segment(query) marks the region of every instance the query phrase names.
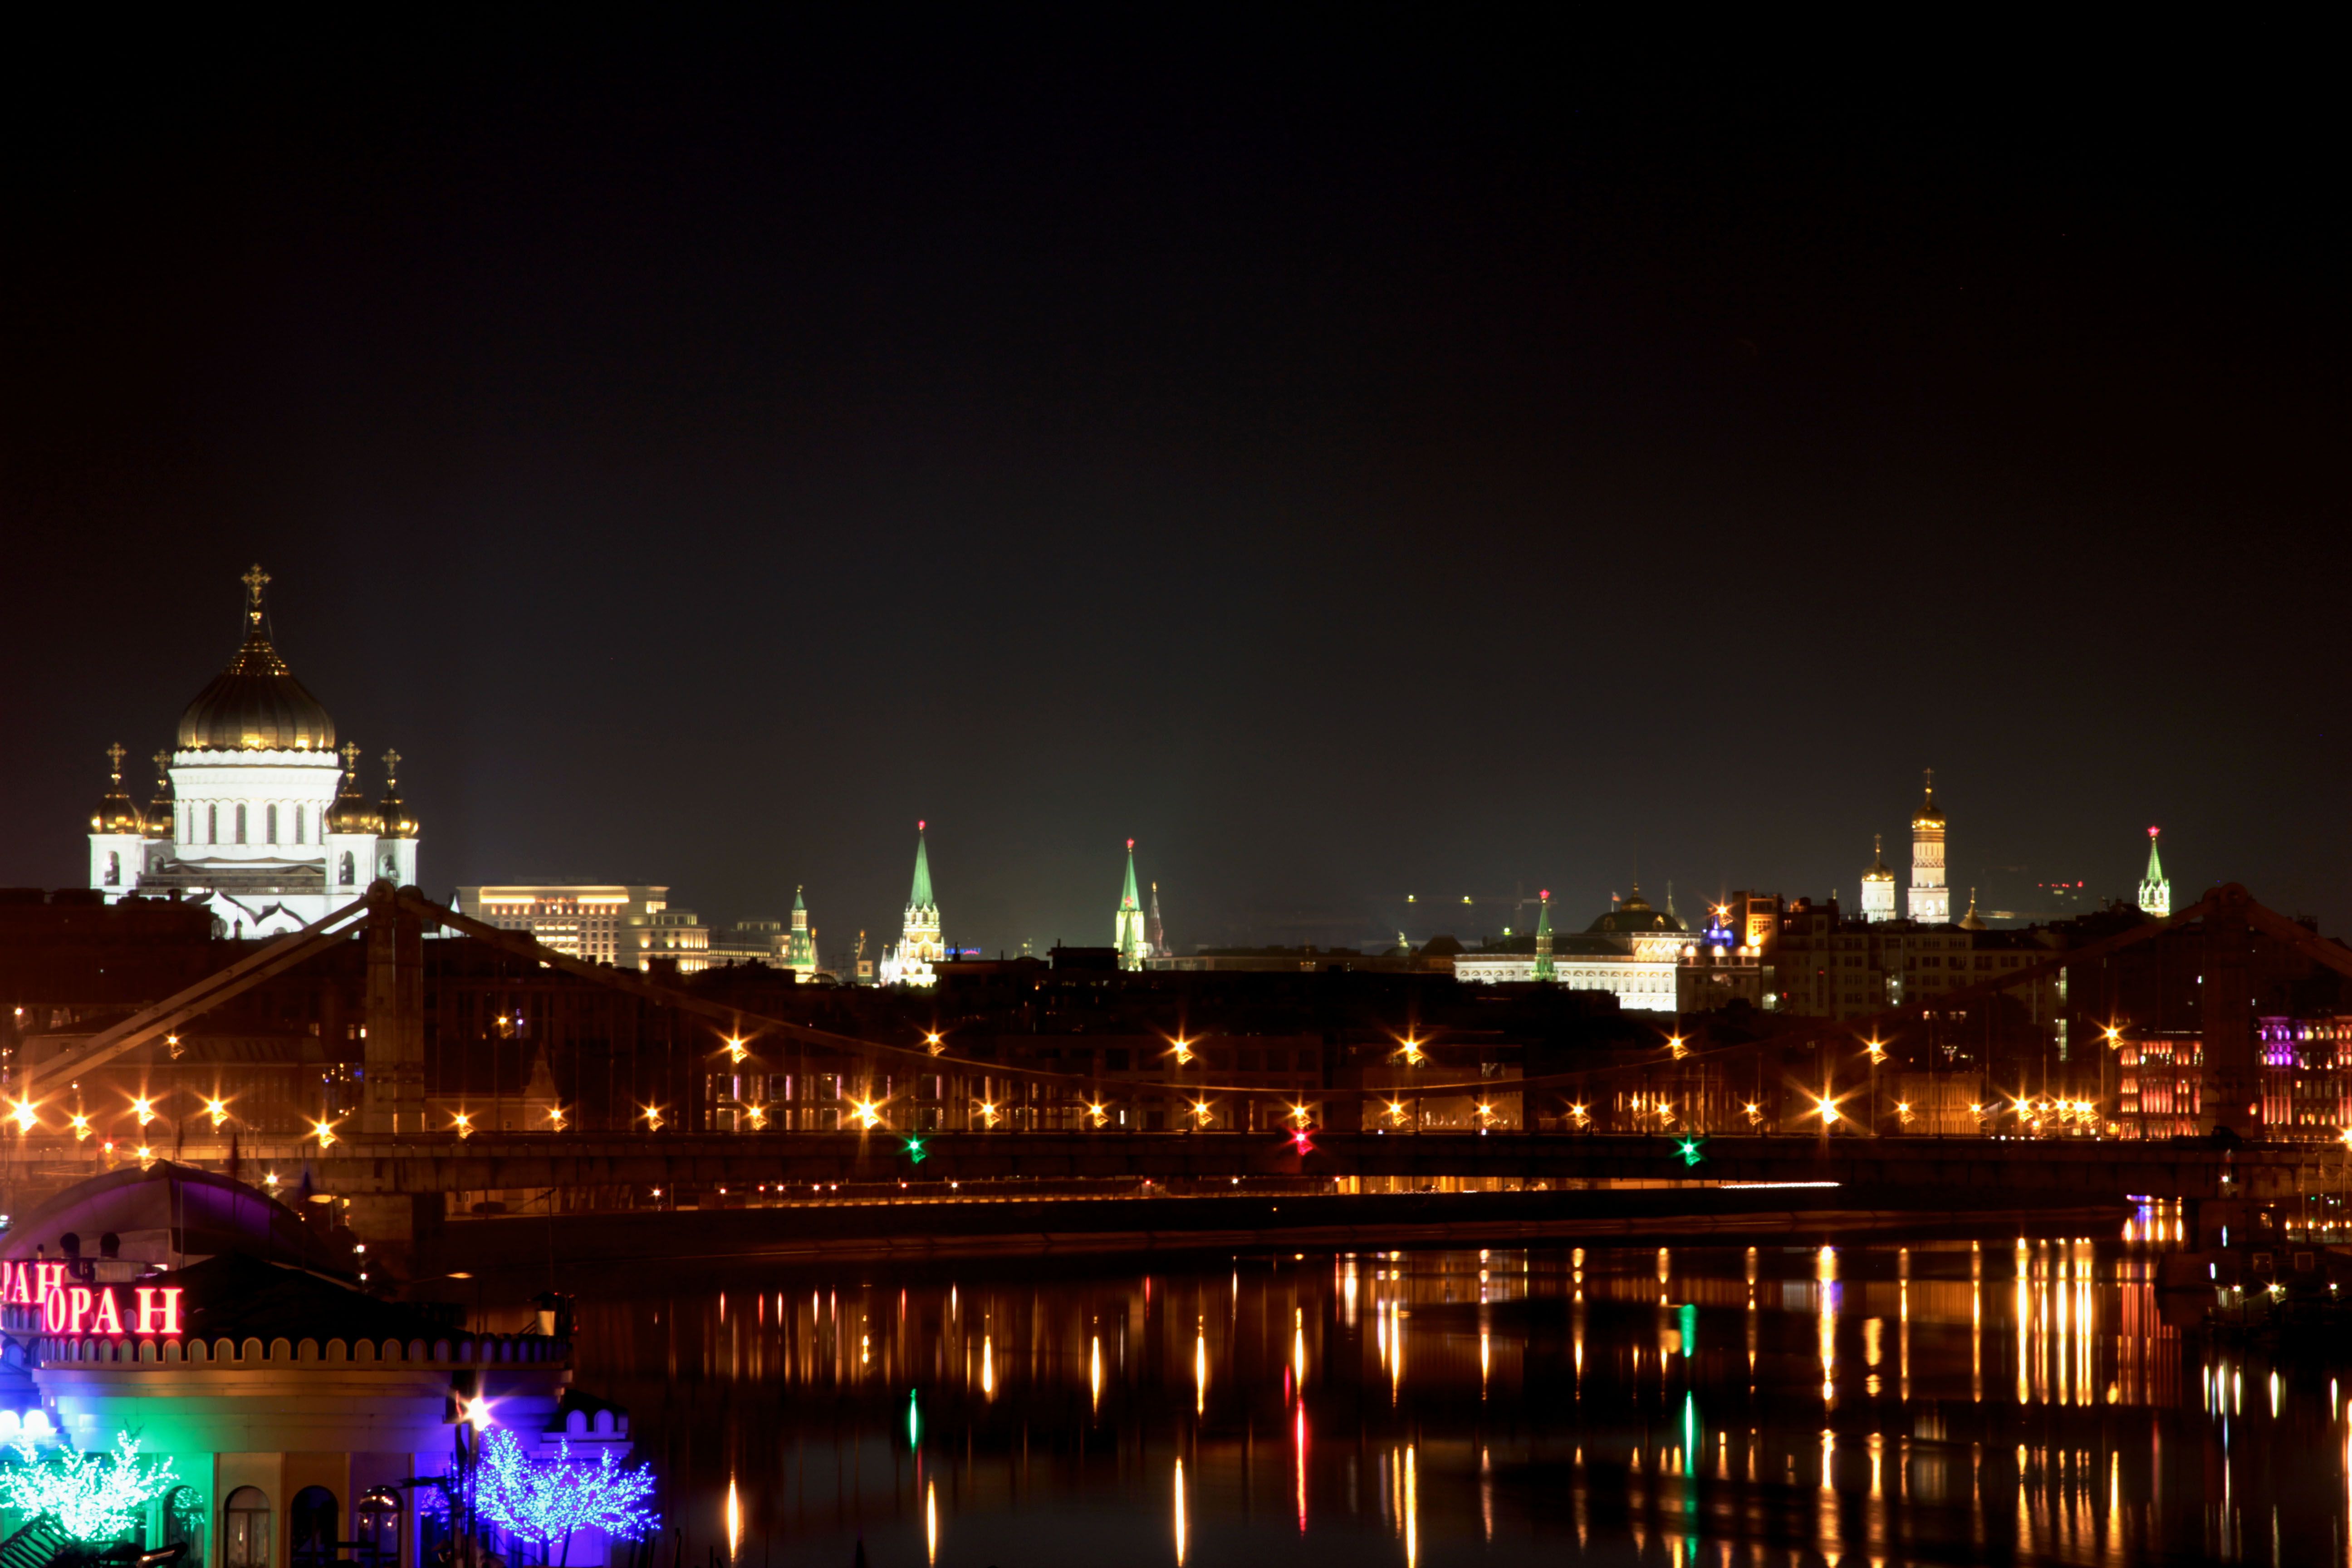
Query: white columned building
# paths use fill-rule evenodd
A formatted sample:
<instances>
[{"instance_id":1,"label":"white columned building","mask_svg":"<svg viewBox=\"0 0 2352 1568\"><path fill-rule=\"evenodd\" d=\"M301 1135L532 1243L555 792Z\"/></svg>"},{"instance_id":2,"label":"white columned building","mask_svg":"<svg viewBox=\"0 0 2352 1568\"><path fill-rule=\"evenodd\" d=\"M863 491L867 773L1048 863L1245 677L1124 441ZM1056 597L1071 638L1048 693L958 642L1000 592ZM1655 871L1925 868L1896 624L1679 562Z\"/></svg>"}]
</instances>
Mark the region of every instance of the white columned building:
<instances>
[{"instance_id":1,"label":"white columned building","mask_svg":"<svg viewBox=\"0 0 2352 1568\"><path fill-rule=\"evenodd\" d=\"M1947 884L1946 817L1934 798L1932 770L1927 771L1923 804L1914 816L1913 868L1907 910L1910 920L1922 924L1948 924L1951 922L1950 890Z\"/></svg>"},{"instance_id":2,"label":"white columned building","mask_svg":"<svg viewBox=\"0 0 2352 1568\"><path fill-rule=\"evenodd\" d=\"M337 754L332 720L292 674L267 636L264 590L270 579L257 565L246 574L245 639L228 667L202 689L180 717L175 748L168 755L168 782L143 813L133 805L121 778L121 746L110 747L114 783L93 816L90 835L91 882L110 902L130 896L177 898L208 907L224 936L267 937L299 929L357 898L379 876L405 886L415 883L418 829L397 792L397 752L385 753L386 792L372 808L359 794L355 744Z\"/></svg>"}]
</instances>

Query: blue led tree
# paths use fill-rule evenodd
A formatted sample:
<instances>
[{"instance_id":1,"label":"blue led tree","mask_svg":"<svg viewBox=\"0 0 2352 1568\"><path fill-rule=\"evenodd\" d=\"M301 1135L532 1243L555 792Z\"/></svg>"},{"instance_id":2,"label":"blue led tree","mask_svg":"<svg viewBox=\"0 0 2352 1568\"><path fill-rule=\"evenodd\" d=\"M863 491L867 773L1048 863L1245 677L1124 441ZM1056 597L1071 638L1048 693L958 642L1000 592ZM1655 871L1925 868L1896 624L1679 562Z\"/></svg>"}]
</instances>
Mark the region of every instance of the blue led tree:
<instances>
[{"instance_id":1,"label":"blue led tree","mask_svg":"<svg viewBox=\"0 0 2352 1568\"><path fill-rule=\"evenodd\" d=\"M559 1553L558 1564L567 1563L571 1535L579 1529L593 1529L614 1539L637 1539L659 1528L659 1515L644 1505L655 1484L649 1467L621 1468L610 1447L601 1450L595 1464L572 1462L567 1442L560 1442L558 1457L546 1460L525 1456L513 1432L501 1429L490 1435L481 1449L474 1507L480 1517L517 1537Z\"/></svg>"}]
</instances>

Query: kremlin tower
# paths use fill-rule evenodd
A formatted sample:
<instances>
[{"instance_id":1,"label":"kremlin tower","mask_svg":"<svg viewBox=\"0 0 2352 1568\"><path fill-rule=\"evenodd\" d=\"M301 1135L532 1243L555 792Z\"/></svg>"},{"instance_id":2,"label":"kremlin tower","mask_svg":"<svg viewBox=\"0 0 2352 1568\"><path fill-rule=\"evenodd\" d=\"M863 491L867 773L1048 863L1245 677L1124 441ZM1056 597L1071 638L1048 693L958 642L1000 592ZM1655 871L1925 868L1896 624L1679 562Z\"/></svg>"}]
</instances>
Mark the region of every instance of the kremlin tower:
<instances>
[{"instance_id":1,"label":"kremlin tower","mask_svg":"<svg viewBox=\"0 0 2352 1568\"><path fill-rule=\"evenodd\" d=\"M810 925L802 886L796 886L790 932L786 940L783 966L794 973L797 980L803 983L814 980L819 966L814 945L815 933Z\"/></svg>"},{"instance_id":2,"label":"kremlin tower","mask_svg":"<svg viewBox=\"0 0 2352 1568\"><path fill-rule=\"evenodd\" d=\"M918 821L919 837L912 885L905 912L900 942L884 957L877 978L880 985L902 984L926 986L937 984L933 966L945 958L940 910L933 894L928 862L925 822Z\"/></svg>"},{"instance_id":3,"label":"kremlin tower","mask_svg":"<svg viewBox=\"0 0 2352 1568\"><path fill-rule=\"evenodd\" d=\"M1550 982L1558 979L1553 951L1553 935L1549 919L1549 890L1539 891L1538 921L1535 935L1535 955L1531 979L1539 982Z\"/></svg>"},{"instance_id":4,"label":"kremlin tower","mask_svg":"<svg viewBox=\"0 0 2352 1568\"><path fill-rule=\"evenodd\" d=\"M1914 846L1912 880L1909 890L1908 917L1916 923L1939 925L1950 923L1950 890L1947 885L1946 818L1934 798L1932 769L1927 771L1923 802L1913 820Z\"/></svg>"},{"instance_id":5,"label":"kremlin tower","mask_svg":"<svg viewBox=\"0 0 2352 1568\"><path fill-rule=\"evenodd\" d=\"M1150 885L1150 903L1147 929L1148 957L1162 959L1171 957L1167 942L1158 900L1156 879Z\"/></svg>"},{"instance_id":6,"label":"kremlin tower","mask_svg":"<svg viewBox=\"0 0 2352 1568\"><path fill-rule=\"evenodd\" d=\"M1144 923L1145 919L1139 897L1133 858L1134 839L1127 840L1127 858L1123 888L1115 918L1114 945L1118 952L1119 967L1128 970L1139 970L1150 948Z\"/></svg>"},{"instance_id":7,"label":"kremlin tower","mask_svg":"<svg viewBox=\"0 0 2352 1568\"><path fill-rule=\"evenodd\" d=\"M2169 918L2170 910L2170 889L2162 868L2158 847L2159 828L2151 826L2148 829L2149 849L2146 874L2139 886L2138 906L2141 910L2158 919Z\"/></svg>"}]
</instances>

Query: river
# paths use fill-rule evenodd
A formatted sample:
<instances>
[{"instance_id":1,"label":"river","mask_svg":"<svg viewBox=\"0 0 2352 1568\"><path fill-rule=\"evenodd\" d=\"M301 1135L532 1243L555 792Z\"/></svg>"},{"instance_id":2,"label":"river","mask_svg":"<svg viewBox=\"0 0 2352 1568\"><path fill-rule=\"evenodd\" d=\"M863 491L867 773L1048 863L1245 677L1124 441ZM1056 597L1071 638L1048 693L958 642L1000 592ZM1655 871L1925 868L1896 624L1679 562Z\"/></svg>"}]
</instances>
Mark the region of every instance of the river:
<instances>
[{"instance_id":1,"label":"river","mask_svg":"<svg viewBox=\"0 0 2352 1568\"><path fill-rule=\"evenodd\" d=\"M2204 1352L2161 1321L2151 1256L2124 1242L2011 1237L1909 1246L1645 1248L1283 1255L1179 1264L997 1265L907 1272L873 1265L635 1289L624 1279L580 1305L581 1383L631 1407L638 1452L660 1475L668 1529L647 1565L849 1566L861 1542L874 1568L1055 1564L1330 1565L1601 1563L1697 1564L2250 1562L2307 1565L2347 1561L2347 1414L2335 1368Z\"/></svg>"}]
</instances>

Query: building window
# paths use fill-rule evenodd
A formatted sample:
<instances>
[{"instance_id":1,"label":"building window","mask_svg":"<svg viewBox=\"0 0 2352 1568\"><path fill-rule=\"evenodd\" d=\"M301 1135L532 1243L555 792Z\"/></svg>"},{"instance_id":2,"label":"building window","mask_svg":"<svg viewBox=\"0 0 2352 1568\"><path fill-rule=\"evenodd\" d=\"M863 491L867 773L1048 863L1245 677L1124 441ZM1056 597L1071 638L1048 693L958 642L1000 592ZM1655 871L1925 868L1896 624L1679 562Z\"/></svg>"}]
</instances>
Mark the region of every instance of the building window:
<instances>
[{"instance_id":1,"label":"building window","mask_svg":"<svg viewBox=\"0 0 2352 1568\"><path fill-rule=\"evenodd\" d=\"M389 1488L378 1488L366 1494L359 1502L356 1535L358 1548L379 1568L397 1568L400 1559L402 1510L398 1495Z\"/></svg>"},{"instance_id":2,"label":"building window","mask_svg":"<svg viewBox=\"0 0 2352 1568\"><path fill-rule=\"evenodd\" d=\"M305 845L307 841L305 834L304 807L298 804L294 808L293 816L293 842L298 846Z\"/></svg>"},{"instance_id":3,"label":"building window","mask_svg":"<svg viewBox=\"0 0 2352 1568\"><path fill-rule=\"evenodd\" d=\"M341 885L347 887L353 886L355 881L355 866L352 852L346 850L341 855L340 868L340 880Z\"/></svg>"},{"instance_id":4,"label":"building window","mask_svg":"<svg viewBox=\"0 0 2352 1568\"><path fill-rule=\"evenodd\" d=\"M104 886L114 887L121 885L121 858L119 852L110 851L107 856L106 868L104 874Z\"/></svg>"},{"instance_id":5,"label":"building window","mask_svg":"<svg viewBox=\"0 0 2352 1568\"><path fill-rule=\"evenodd\" d=\"M309 1487L297 1493L290 1503L291 1550L290 1556L293 1568L324 1568L337 1561L341 1532L338 1506L334 1495L325 1488Z\"/></svg>"},{"instance_id":6,"label":"building window","mask_svg":"<svg viewBox=\"0 0 2352 1568\"><path fill-rule=\"evenodd\" d=\"M273 802L265 808L266 843L274 847L278 841L278 808Z\"/></svg>"},{"instance_id":7,"label":"building window","mask_svg":"<svg viewBox=\"0 0 2352 1568\"><path fill-rule=\"evenodd\" d=\"M216 844L218 840L218 813L216 805L207 805L206 809L206 828L205 841L207 845Z\"/></svg>"},{"instance_id":8,"label":"building window","mask_svg":"<svg viewBox=\"0 0 2352 1568\"><path fill-rule=\"evenodd\" d=\"M161 1511L164 1546L180 1545L183 1549L179 1568L203 1568L207 1538L204 1500L194 1488L184 1485L173 1489L165 1500Z\"/></svg>"},{"instance_id":9,"label":"building window","mask_svg":"<svg viewBox=\"0 0 2352 1568\"><path fill-rule=\"evenodd\" d=\"M223 1510L225 1568L270 1568L271 1513L267 1498L258 1489L245 1486L231 1493Z\"/></svg>"},{"instance_id":10,"label":"building window","mask_svg":"<svg viewBox=\"0 0 2352 1568\"><path fill-rule=\"evenodd\" d=\"M247 807L241 803L234 807L234 820L235 844L241 846L247 842Z\"/></svg>"}]
</instances>

